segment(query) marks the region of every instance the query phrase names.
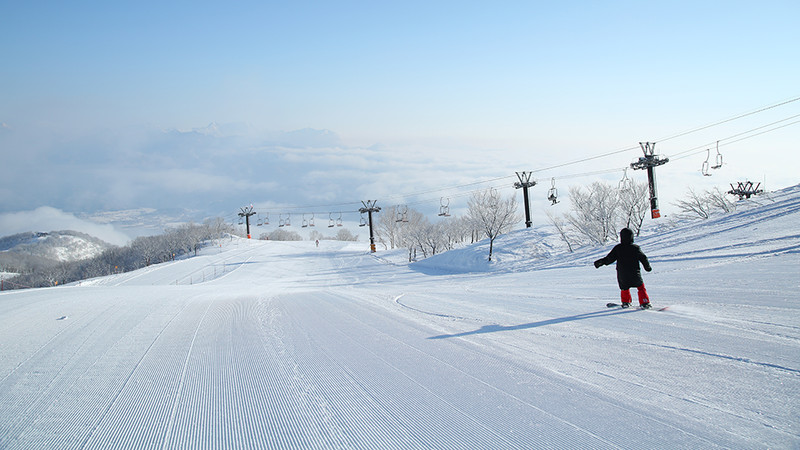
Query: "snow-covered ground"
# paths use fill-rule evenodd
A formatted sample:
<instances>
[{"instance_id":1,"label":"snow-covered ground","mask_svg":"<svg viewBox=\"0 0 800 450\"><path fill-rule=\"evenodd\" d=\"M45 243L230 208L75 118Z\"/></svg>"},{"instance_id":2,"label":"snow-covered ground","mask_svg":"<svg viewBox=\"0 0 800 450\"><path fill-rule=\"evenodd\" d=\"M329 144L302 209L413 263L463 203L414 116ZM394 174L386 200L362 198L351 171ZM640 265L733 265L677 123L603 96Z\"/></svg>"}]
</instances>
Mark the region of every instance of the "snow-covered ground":
<instances>
[{"instance_id":1,"label":"snow-covered ground","mask_svg":"<svg viewBox=\"0 0 800 450\"><path fill-rule=\"evenodd\" d=\"M497 261L487 265L483 243L407 266L401 252L366 253L366 244L242 241L207 248L201 256L66 287L0 293L0 448L266 448L270 447L445 448L799 448L800 436L800 188L795 186L726 215L672 229L655 224L638 240L655 269L643 276L657 311L607 309L605 303L619 300L613 267L594 268L591 263L611 247L566 253L540 239L539 232L519 231L497 240Z\"/></svg>"}]
</instances>

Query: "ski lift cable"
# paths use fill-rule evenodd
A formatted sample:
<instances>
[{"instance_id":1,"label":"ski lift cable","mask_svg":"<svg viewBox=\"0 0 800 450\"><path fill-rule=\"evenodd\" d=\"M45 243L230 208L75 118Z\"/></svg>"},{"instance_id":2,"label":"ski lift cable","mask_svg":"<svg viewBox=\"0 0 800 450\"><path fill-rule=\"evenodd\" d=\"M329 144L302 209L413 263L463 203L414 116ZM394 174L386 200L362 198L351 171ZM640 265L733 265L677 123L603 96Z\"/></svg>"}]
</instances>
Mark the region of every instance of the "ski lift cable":
<instances>
[{"instance_id":1,"label":"ski lift cable","mask_svg":"<svg viewBox=\"0 0 800 450\"><path fill-rule=\"evenodd\" d=\"M800 119L795 121L756 133L747 135L752 132L774 124L778 122L773 123L730 136L719 140L720 144L719 145L720 147L728 145L748 139L796 124L800 123ZM706 144L675 154L679 156L671 157L671 160L679 160L702 153L710 144ZM793 118L800 117L800 115L792 117ZM700 151L696 151L701 148L704 149ZM738 138L738 139L731 140L729 139ZM785 119L779 122L784 121L789 119Z\"/></svg>"},{"instance_id":2,"label":"ski lift cable","mask_svg":"<svg viewBox=\"0 0 800 450\"><path fill-rule=\"evenodd\" d=\"M721 145L728 145L733 142L737 142L742 139L731 141L730 140L737 137L743 136L768 127L800 117L800 113L792 116L776 121L742 132L717 140L716 143L727 141ZM707 147L715 143L708 143L680 152L674 153L671 157L673 159L686 153L694 152L696 150L700 148ZM773 131L797 123L797 120L780 127L776 127L768 131ZM756 136L764 133L752 134ZM701 152L697 152L692 154L697 154Z\"/></svg>"},{"instance_id":3,"label":"ski lift cable","mask_svg":"<svg viewBox=\"0 0 800 450\"><path fill-rule=\"evenodd\" d=\"M622 171L626 168L611 168L595 171L569 174L552 177L559 180L564 180L589 176L613 173ZM458 192L450 195L449 199L467 197L477 192L487 189L501 190L503 191L507 190L512 191L513 186L504 183L481 188ZM426 197L409 202L405 202L404 205L416 205L434 202L438 200L441 201L442 197ZM514 175L465 184L461 186L472 186L492 181L507 179L515 179ZM329 211L318 211L314 212L306 211L305 214L317 214L322 215L329 214ZM360 212L358 210L348 211L342 210L342 214L355 214ZM400 197L408 197L413 196L411 194L404 196L385 197L388 200ZM283 210L292 209L299 209L302 207L284 207ZM425 192L436 192L436 190L424 191ZM295 210L295 214L301 213ZM338 211L332 214L338 214ZM439 191L445 189L437 189Z\"/></svg>"},{"instance_id":4,"label":"ski lift cable","mask_svg":"<svg viewBox=\"0 0 800 450\"><path fill-rule=\"evenodd\" d=\"M655 142L661 142L673 139L729 122L772 109L800 100L800 96L758 109L757 110L745 113L720 121L690 130L679 133L658 140ZM571 165L589 161L634 150L639 150L640 147L635 146L589 157L536 170L531 173L535 173ZM799 117L800 115L795 115L739 134L744 134L762 128Z\"/></svg>"},{"instance_id":5,"label":"ski lift cable","mask_svg":"<svg viewBox=\"0 0 800 450\"><path fill-rule=\"evenodd\" d=\"M730 122L789 104L800 100L800 97L794 97L778 103L770 105L703 126L668 136L656 141L661 142L673 139ZM384 200L413 197L422 195L501 181L514 179L513 175L498 177L457 185L385 197ZM542 168L531 171L531 173L537 173L590 161L639 149L639 145L629 147ZM730 141L728 140L789 120L800 117L798 114L719 140L724 146L795 124L800 122L796 121L758 133ZM324 209L353 205L358 205L357 201L323 205L291 206L287 205L280 208L271 208L271 209L294 210L310 210L315 209L321 214ZM704 149L710 144L706 144L674 154L670 159L680 159L698 154L697 149ZM618 171L619 169L607 170L569 176L559 176L554 178L565 178L583 176ZM475 191L454 194L450 197L459 197L470 194ZM413 204L423 203L430 200L426 199L408 203ZM358 209L341 212L352 213L358 213Z\"/></svg>"},{"instance_id":6,"label":"ski lift cable","mask_svg":"<svg viewBox=\"0 0 800 450\"><path fill-rule=\"evenodd\" d=\"M740 114L733 117L696 128L692 129L669 136L656 141L657 142L661 142L673 139L710 128L756 114L788 104L800 100L800 97L796 97L774 104L760 108L756 110Z\"/></svg>"},{"instance_id":7,"label":"ski lift cable","mask_svg":"<svg viewBox=\"0 0 800 450\"><path fill-rule=\"evenodd\" d=\"M621 172L625 170L625 167L621 168L617 167L595 171L562 175L553 177L558 180L565 180L590 176L607 174ZM449 196L450 199L467 197L476 192L479 192L486 189L504 190L514 191L513 186L506 184L495 185L483 188L460 192ZM441 197L429 197L403 203L405 205L411 205L428 204L436 202L437 200L441 201Z\"/></svg>"},{"instance_id":8,"label":"ski lift cable","mask_svg":"<svg viewBox=\"0 0 800 450\"><path fill-rule=\"evenodd\" d=\"M502 180L511 179L515 176L509 175L510 176L505 176L482 180L459 185L451 186L442 188L438 188L406 194L401 194L385 197L386 200L390 200L398 198L416 197L422 195L444 191L449 190L455 190L463 188L482 184L491 183Z\"/></svg>"}]
</instances>

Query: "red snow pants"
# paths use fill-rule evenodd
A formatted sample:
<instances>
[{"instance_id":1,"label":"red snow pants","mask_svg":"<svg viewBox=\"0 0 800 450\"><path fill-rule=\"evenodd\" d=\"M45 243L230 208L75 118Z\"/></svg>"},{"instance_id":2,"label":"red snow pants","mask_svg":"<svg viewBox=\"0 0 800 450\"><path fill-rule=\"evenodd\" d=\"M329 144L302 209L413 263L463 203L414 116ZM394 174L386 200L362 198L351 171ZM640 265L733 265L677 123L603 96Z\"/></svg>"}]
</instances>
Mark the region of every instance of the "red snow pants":
<instances>
[{"instance_id":1,"label":"red snow pants","mask_svg":"<svg viewBox=\"0 0 800 450\"><path fill-rule=\"evenodd\" d=\"M639 286L638 285L637 290L639 304L642 305L649 302L649 297L646 291L644 284L643 284ZM632 299L631 294L629 289L624 289L626 290L621 290L621 301L624 303L631 303Z\"/></svg>"}]
</instances>

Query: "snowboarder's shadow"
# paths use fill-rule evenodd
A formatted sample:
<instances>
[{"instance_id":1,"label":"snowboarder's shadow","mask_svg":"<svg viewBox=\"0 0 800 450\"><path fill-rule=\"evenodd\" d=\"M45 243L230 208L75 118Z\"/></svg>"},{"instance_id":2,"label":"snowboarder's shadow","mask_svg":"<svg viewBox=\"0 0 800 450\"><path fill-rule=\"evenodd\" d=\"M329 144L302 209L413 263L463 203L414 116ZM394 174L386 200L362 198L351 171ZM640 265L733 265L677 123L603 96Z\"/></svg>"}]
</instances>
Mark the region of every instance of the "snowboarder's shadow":
<instances>
[{"instance_id":1,"label":"snowboarder's shadow","mask_svg":"<svg viewBox=\"0 0 800 450\"><path fill-rule=\"evenodd\" d=\"M627 310L599 311L558 318L550 319L518 325L505 326L496 324L490 325L486 325L476 330L453 334L447 334L429 337L428 339L442 339L460 337L472 335L509 331L521 330L574 321L614 315L631 313L636 311L634 308Z\"/></svg>"}]
</instances>

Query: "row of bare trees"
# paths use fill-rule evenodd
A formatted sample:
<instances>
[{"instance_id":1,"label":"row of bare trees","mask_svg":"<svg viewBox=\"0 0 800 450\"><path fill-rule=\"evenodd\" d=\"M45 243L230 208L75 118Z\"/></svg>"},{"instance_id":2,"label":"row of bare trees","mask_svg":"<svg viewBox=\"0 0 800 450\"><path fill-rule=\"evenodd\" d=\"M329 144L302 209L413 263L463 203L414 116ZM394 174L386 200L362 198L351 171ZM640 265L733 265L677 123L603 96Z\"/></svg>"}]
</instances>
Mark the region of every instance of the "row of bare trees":
<instances>
[{"instance_id":1,"label":"row of bare trees","mask_svg":"<svg viewBox=\"0 0 800 450\"><path fill-rule=\"evenodd\" d=\"M112 247L93 258L78 261L57 263L49 267L43 267L20 274L12 279L4 288L35 287L43 287L59 285L79 280L134 270L157 263L169 261L184 255L195 254L200 248L211 240L218 239L233 232L233 227L220 218L206 220L203 224L187 224L168 229L161 235L139 237L122 247Z\"/></svg>"},{"instance_id":2,"label":"row of bare trees","mask_svg":"<svg viewBox=\"0 0 800 450\"><path fill-rule=\"evenodd\" d=\"M684 198L674 203L680 210L680 215L687 218L696 218L707 219L714 211L720 211L725 213L733 211L737 205L731 201L727 194L718 188L698 192L690 188Z\"/></svg>"},{"instance_id":3,"label":"row of bare trees","mask_svg":"<svg viewBox=\"0 0 800 450\"><path fill-rule=\"evenodd\" d=\"M586 187L570 187L569 192L571 204L571 211L562 215L548 214L549 220L571 252L577 244L603 245L616 239L618 230L624 227L631 228L638 237L644 220L650 209L648 184L635 182L623 189L617 186L603 182L595 182ZM674 203L679 209L678 217L707 219L714 211L730 212L735 208L735 204L720 189L716 188L699 193L690 188L685 198Z\"/></svg>"},{"instance_id":4,"label":"row of bare trees","mask_svg":"<svg viewBox=\"0 0 800 450\"><path fill-rule=\"evenodd\" d=\"M493 188L473 193L468 203L467 216L432 222L420 212L406 207L392 206L383 211L377 225L378 238L386 248L407 248L410 262L420 254L424 258L466 243L472 243L485 238L489 240L489 260L491 261L494 241L498 236L509 231L519 220L518 207L515 197L503 198ZM598 181L586 186L574 186L569 189L570 211L559 215L547 213L548 219L571 252L579 245L604 245L617 239L618 230L624 227L630 228L638 236L650 209L648 184L643 182L633 182L623 187L605 182ZM719 189L708 190L700 193L690 189L685 199L676 202L680 216L708 218L713 211L730 212L736 205Z\"/></svg>"},{"instance_id":5,"label":"row of bare trees","mask_svg":"<svg viewBox=\"0 0 800 450\"><path fill-rule=\"evenodd\" d=\"M571 211L561 215L548 214L549 220L571 251L578 245L587 244L602 245L616 238L617 229L628 227L638 236L644 220L649 211L648 184L635 182L623 189L609 183L597 181L585 187L575 186L569 188L569 196L571 203Z\"/></svg>"},{"instance_id":6,"label":"row of bare trees","mask_svg":"<svg viewBox=\"0 0 800 450\"><path fill-rule=\"evenodd\" d=\"M392 206L383 210L377 222L376 231L379 240L387 249L404 248L408 250L409 262L420 256L426 258L466 243L473 243L484 238L490 239L489 258L491 262L494 240L500 235L508 231L519 219L517 211L517 203L515 197L503 198L493 188L473 193L468 203L468 211L466 216L432 222L419 211L403 206Z\"/></svg>"}]
</instances>

